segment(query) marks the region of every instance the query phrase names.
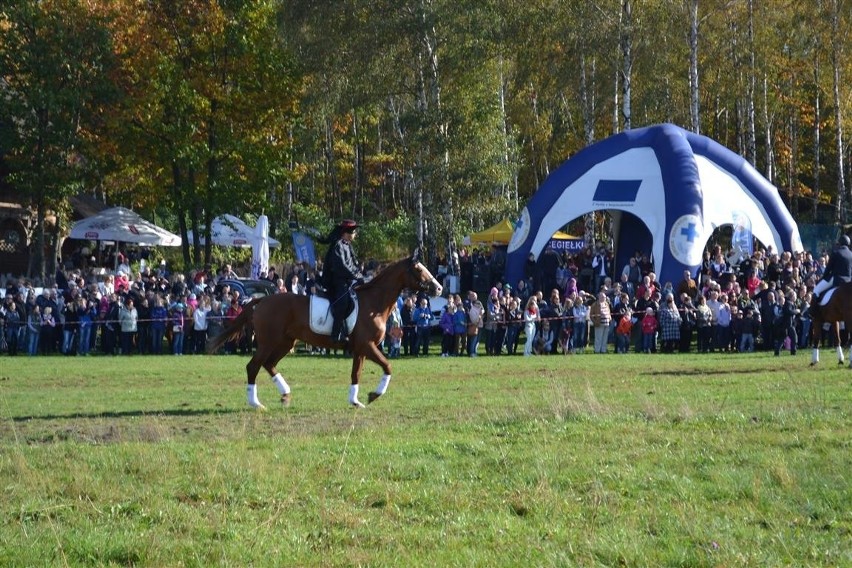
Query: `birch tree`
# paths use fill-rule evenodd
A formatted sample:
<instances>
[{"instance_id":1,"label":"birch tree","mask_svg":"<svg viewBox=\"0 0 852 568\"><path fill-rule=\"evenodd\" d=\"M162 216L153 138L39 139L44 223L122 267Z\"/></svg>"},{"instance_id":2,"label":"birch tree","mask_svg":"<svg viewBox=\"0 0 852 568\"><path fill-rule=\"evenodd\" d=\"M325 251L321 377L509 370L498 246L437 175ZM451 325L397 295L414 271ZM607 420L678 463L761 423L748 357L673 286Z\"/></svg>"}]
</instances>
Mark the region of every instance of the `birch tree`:
<instances>
[{"instance_id":1,"label":"birch tree","mask_svg":"<svg viewBox=\"0 0 852 568\"><path fill-rule=\"evenodd\" d=\"M840 23L842 0L831 0L830 6L831 28L831 59L833 80L832 85L835 120L835 129L837 172L837 199L835 205L835 220L838 224L846 222L847 216L845 209L847 203L850 199L846 192L844 159L845 149L843 135L843 122L844 118L843 107L844 102L841 98L841 69L844 53L842 39L848 36L848 29L843 30L842 36Z\"/></svg>"}]
</instances>

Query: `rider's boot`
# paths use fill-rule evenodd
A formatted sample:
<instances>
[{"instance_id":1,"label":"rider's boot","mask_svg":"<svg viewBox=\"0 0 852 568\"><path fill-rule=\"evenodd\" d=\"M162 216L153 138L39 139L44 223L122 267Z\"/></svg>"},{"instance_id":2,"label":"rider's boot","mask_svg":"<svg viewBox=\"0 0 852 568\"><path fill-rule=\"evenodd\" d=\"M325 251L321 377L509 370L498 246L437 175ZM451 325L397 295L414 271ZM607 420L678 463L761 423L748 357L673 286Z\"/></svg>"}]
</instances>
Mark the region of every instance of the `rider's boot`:
<instances>
[{"instance_id":1,"label":"rider's boot","mask_svg":"<svg viewBox=\"0 0 852 568\"><path fill-rule=\"evenodd\" d=\"M344 344L347 340L347 336L343 320L335 318L332 328L331 337L333 342Z\"/></svg>"}]
</instances>

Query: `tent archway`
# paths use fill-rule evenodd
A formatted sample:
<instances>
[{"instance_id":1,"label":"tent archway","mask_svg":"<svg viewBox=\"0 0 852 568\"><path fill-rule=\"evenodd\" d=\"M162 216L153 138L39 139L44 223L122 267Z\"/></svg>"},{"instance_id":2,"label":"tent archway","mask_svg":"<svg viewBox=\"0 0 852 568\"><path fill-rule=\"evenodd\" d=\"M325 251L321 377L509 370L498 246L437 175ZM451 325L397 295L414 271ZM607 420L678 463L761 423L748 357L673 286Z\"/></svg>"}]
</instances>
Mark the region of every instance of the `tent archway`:
<instances>
[{"instance_id":1,"label":"tent archway","mask_svg":"<svg viewBox=\"0 0 852 568\"><path fill-rule=\"evenodd\" d=\"M748 219L751 234L765 244L778 250L803 251L797 226L773 186L740 156L714 141L671 124L663 124L628 131L611 137L586 148L567 161L548 177L523 210L509 244L506 273L509 282L522 277L524 264L529 254L539 255L552 234L568 221L593 211L606 210L614 216L615 271L622 259L641 246L643 234L651 234L650 253L659 280L677 282L685 269L697 274L705 244L715 228L742 218Z\"/></svg>"}]
</instances>

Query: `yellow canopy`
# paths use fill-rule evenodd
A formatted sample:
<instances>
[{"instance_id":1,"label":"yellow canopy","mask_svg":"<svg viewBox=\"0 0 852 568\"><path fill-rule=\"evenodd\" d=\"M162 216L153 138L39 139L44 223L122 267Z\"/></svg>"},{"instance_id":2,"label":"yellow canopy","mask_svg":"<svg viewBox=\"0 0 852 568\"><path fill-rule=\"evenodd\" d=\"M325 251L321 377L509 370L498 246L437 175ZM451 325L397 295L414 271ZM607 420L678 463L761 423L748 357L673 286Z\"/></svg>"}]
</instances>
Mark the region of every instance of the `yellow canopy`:
<instances>
[{"instance_id":1,"label":"yellow canopy","mask_svg":"<svg viewBox=\"0 0 852 568\"><path fill-rule=\"evenodd\" d=\"M581 239L584 237L578 237L565 233L561 231L557 231L557 232L553 234L551 238L554 239L560 239L564 240L573 239Z\"/></svg>"},{"instance_id":2,"label":"yellow canopy","mask_svg":"<svg viewBox=\"0 0 852 568\"><path fill-rule=\"evenodd\" d=\"M504 219L493 226L482 231L470 235L469 239L472 244L494 243L501 244L507 244L510 242L514 229L511 223L508 219Z\"/></svg>"}]
</instances>

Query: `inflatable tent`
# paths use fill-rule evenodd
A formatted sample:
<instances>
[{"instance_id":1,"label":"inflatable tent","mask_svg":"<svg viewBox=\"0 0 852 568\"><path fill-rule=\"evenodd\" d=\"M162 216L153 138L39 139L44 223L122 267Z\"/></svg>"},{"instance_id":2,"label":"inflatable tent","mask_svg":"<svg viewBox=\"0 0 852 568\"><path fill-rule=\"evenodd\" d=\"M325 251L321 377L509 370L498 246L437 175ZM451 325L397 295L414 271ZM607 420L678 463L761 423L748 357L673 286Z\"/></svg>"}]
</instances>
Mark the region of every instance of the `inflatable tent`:
<instances>
[{"instance_id":1,"label":"inflatable tent","mask_svg":"<svg viewBox=\"0 0 852 568\"><path fill-rule=\"evenodd\" d=\"M629 256L638 249L651 254L658 281L678 283L685 269L697 274L706 244L715 229L726 224L736 225L735 232L748 232L763 243L775 250L803 251L798 228L774 187L740 156L712 140L669 123L624 132L585 148L567 161L548 177L523 210L509 244L506 271L507 281L516 281L523 276L525 263L530 253L537 258L556 230L572 220L592 211L608 210L614 217L613 243L616 255L613 272L618 274Z\"/></svg>"}]
</instances>

